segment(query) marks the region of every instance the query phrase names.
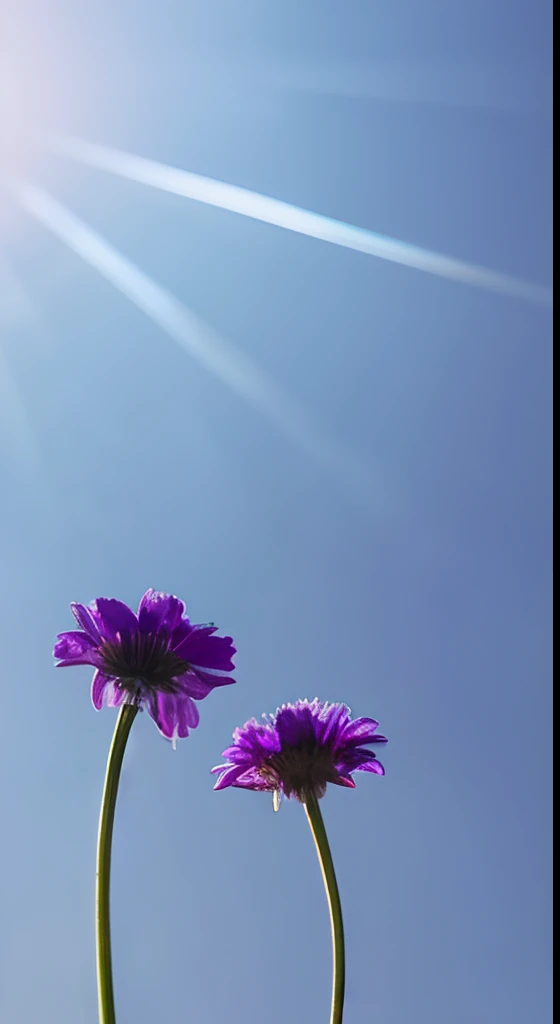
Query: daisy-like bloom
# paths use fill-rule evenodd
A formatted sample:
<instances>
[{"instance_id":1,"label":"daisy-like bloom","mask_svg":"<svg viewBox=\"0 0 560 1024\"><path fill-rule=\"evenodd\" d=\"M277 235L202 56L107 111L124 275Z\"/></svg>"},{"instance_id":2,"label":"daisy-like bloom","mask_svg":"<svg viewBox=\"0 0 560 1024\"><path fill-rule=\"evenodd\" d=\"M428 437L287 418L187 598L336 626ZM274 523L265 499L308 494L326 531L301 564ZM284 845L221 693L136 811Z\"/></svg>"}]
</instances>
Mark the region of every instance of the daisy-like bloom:
<instances>
[{"instance_id":1,"label":"daisy-like bloom","mask_svg":"<svg viewBox=\"0 0 560 1024\"><path fill-rule=\"evenodd\" d=\"M386 738L377 734L378 722L370 718L351 719L350 710L345 704L322 702L316 698L283 705L274 715L262 715L262 722L252 719L233 732L233 744L222 753L227 762L212 769L218 775L215 790L235 787L273 794L273 806L277 811L281 796L293 797L303 804L315 843L322 872L329 907L333 948L333 979L330 1024L342 1024L345 987L345 947L341 903L332 857L319 803L329 783L349 788L356 787L352 775L357 770L383 775L385 770L368 745L387 743Z\"/></svg>"},{"instance_id":2,"label":"daisy-like bloom","mask_svg":"<svg viewBox=\"0 0 560 1024\"><path fill-rule=\"evenodd\" d=\"M233 669L232 657L235 652L231 637L215 636L217 629L213 624L192 624L186 615L184 603L176 597L149 589L143 596L136 615L126 604L114 599L98 598L89 607L72 603L71 609L80 629L59 634L54 649L57 666L92 665L95 669L92 686L92 700L96 709L106 706L114 707L125 704L146 708L162 734L171 741L188 736L189 730L198 726L199 714L195 701L205 698L214 688L236 682L229 674Z\"/></svg>"},{"instance_id":3,"label":"daisy-like bloom","mask_svg":"<svg viewBox=\"0 0 560 1024\"><path fill-rule=\"evenodd\" d=\"M378 722L370 718L351 719L350 710L345 704L321 702L316 698L283 705L274 715L264 715L261 724L254 718L233 732L234 743L222 753L228 762L211 769L219 775L214 789L220 790L230 786L273 793L276 807L281 794L306 803L310 794L318 799L324 796L328 783L354 788L353 772L360 771L383 775L385 769L367 745L387 743L386 737L377 734Z\"/></svg>"}]
</instances>

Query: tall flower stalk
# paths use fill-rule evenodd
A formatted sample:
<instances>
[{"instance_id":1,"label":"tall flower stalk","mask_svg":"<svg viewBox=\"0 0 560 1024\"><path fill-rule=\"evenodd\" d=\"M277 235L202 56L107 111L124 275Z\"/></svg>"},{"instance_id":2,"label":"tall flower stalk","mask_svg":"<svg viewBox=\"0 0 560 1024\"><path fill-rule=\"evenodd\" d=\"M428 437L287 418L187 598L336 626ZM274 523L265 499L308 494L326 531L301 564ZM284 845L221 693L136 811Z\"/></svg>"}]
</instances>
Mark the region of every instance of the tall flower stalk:
<instances>
[{"instance_id":1,"label":"tall flower stalk","mask_svg":"<svg viewBox=\"0 0 560 1024\"><path fill-rule=\"evenodd\" d=\"M96 867L96 941L98 998L100 1024L115 1024L116 1020L114 1000L110 919L110 884L113 828L118 789L124 754L131 728L139 709L136 705L124 704L120 709L109 753L102 800L99 824Z\"/></svg>"},{"instance_id":2,"label":"tall flower stalk","mask_svg":"<svg viewBox=\"0 0 560 1024\"><path fill-rule=\"evenodd\" d=\"M367 745L387 743L386 737L377 734L378 722L369 718L351 719L349 709L345 704L302 700L284 705L273 715L263 715L261 723L253 719L233 732L233 744L222 753L227 762L211 770L218 775L215 790L233 787L272 793L274 809L278 809L281 797L294 797L304 806L316 846L326 891L330 914L333 951L333 979L330 1024L342 1024L345 984L345 956L343 923L340 897L330 848L319 803L329 783L354 789L353 773L360 770L383 776L384 768Z\"/></svg>"},{"instance_id":3,"label":"tall flower stalk","mask_svg":"<svg viewBox=\"0 0 560 1024\"><path fill-rule=\"evenodd\" d=\"M88 607L78 603L70 606L80 629L59 634L53 651L59 667L90 665L95 669L91 693L94 706L98 711L104 706L120 708L108 759L99 825L96 871L96 929L97 969L100 1024L115 1024L110 918L110 892L112 839L119 782L125 749L133 722L139 710L146 709L164 737L175 745L178 738L185 738L200 723L197 704L215 688L235 682L229 673L233 670L232 656L235 652L231 637L219 637L213 624L192 624L186 615L184 602L171 595L149 590L142 598L137 614L121 601L100 597Z\"/></svg>"},{"instance_id":4,"label":"tall flower stalk","mask_svg":"<svg viewBox=\"0 0 560 1024\"><path fill-rule=\"evenodd\" d=\"M333 862L327 835L318 799L311 791L306 797L304 806L316 847L326 892L330 915L333 957L333 978L331 1008L331 1024L341 1024L343 1017L343 1010L345 990L345 949L342 910L338 886Z\"/></svg>"}]
</instances>

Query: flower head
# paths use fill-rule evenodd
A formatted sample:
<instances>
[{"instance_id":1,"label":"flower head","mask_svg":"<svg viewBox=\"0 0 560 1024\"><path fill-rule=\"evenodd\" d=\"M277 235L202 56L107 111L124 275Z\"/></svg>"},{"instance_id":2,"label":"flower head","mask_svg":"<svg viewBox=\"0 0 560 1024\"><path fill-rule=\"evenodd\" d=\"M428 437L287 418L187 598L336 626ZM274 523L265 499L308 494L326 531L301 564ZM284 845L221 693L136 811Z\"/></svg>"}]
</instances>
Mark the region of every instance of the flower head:
<instances>
[{"instance_id":1,"label":"flower head","mask_svg":"<svg viewBox=\"0 0 560 1024\"><path fill-rule=\"evenodd\" d=\"M53 651L59 667L89 664L96 669L92 684L92 700L96 709L130 703L146 708L163 735L172 741L186 736L199 723L199 713L194 701L203 699L216 687L236 682L227 673L233 670L232 656L235 652L231 637L217 637L215 625L192 624L185 614L185 604L176 597L149 589L143 596L136 615L126 604L114 599L99 598L90 605L72 604L71 609L80 629L59 634Z\"/></svg>"},{"instance_id":2,"label":"flower head","mask_svg":"<svg viewBox=\"0 0 560 1024\"><path fill-rule=\"evenodd\" d=\"M387 742L386 738L377 734L378 722L369 718L351 719L349 709L345 704L320 702L317 698L311 702L303 700L281 706L274 716L263 715L262 724L253 719L233 732L234 743L222 753L228 762L211 769L219 776L214 788L220 790L230 786L274 793L276 798L281 794L305 802L306 796L312 793L319 798L324 795L328 782L354 789L353 771L363 771L383 775L385 770L372 751L366 749L366 745Z\"/></svg>"}]
</instances>

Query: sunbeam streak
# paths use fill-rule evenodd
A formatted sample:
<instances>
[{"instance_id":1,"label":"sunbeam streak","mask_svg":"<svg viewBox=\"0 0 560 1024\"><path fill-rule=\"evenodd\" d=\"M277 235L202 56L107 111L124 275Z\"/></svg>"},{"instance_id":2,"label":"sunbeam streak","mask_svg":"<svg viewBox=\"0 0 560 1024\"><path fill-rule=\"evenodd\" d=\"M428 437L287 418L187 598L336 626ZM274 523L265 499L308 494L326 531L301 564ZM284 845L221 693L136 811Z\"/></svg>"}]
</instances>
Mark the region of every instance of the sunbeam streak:
<instances>
[{"instance_id":1,"label":"sunbeam streak","mask_svg":"<svg viewBox=\"0 0 560 1024\"><path fill-rule=\"evenodd\" d=\"M115 149L73 138L48 137L48 144L56 152L89 165L156 188L243 215L282 228L445 278L501 294L551 306L552 294L550 289L421 248L417 246L324 216L246 189Z\"/></svg>"},{"instance_id":2,"label":"sunbeam streak","mask_svg":"<svg viewBox=\"0 0 560 1024\"><path fill-rule=\"evenodd\" d=\"M372 467L349 447L326 435L315 424L305 409L285 395L268 374L259 368L227 339L218 334L168 291L155 282L99 235L46 192L28 183L14 185L14 193L21 206L63 241L76 253L128 298L192 357L256 410L274 422L278 428L317 462L340 477L350 497L361 501L375 499L379 511L380 505L379 487L374 485Z\"/></svg>"}]
</instances>

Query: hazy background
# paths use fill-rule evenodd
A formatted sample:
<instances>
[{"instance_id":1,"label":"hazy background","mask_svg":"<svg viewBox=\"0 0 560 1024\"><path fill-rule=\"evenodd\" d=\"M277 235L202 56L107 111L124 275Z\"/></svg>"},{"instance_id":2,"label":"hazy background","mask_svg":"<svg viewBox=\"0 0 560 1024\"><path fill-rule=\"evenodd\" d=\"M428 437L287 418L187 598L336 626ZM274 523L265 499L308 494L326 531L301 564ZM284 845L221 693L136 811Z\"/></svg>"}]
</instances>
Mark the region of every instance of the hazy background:
<instances>
[{"instance_id":1,"label":"hazy background","mask_svg":"<svg viewBox=\"0 0 560 1024\"><path fill-rule=\"evenodd\" d=\"M36 139L42 129L74 134L220 179L544 286L551 282L550 8L539 0L285 2L5 0L0 26L4 180L0 192L0 425L3 656L0 1018L8 1024L96 1024L93 912L94 857L99 799L115 714L90 707L88 669L55 672L50 658L54 634L72 626L68 603L107 594L135 604L149 585L181 595L195 620L213 620L237 641L237 684L202 703L200 728L173 753L146 714L134 726L118 804L113 877L114 968L119 1023L327 1024L330 995L330 935L322 885L303 811L293 803L274 816L268 798L236 791L213 794L210 773L236 724L300 696L347 701L355 714L375 715L391 743L383 753L387 777L359 777L356 792L330 790L323 804L342 890L348 952L347 1024L544 1024L550 1019L551 663L550 591L551 310L460 285L110 176L51 155ZM273 378L287 400L306 410L332 459L320 460L213 376L13 200L12 184L22 178L46 189Z\"/></svg>"}]
</instances>

